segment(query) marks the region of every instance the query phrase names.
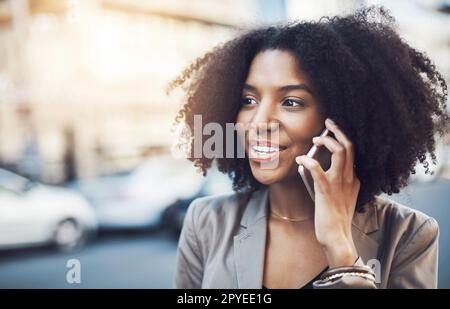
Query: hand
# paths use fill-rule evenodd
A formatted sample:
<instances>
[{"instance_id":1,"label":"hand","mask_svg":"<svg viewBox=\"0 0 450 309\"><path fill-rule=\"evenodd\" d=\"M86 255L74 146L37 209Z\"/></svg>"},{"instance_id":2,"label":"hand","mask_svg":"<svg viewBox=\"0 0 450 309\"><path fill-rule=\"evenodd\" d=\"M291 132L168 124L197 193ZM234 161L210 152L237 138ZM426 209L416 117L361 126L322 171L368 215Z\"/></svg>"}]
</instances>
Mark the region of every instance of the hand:
<instances>
[{"instance_id":1,"label":"hand","mask_svg":"<svg viewBox=\"0 0 450 309\"><path fill-rule=\"evenodd\" d=\"M356 175L354 168L354 151L353 144L334 122L328 119L325 122L326 127L335 134L336 139L329 136L319 137L313 138L313 143L319 147L324 146L332 153L331 164L330 168L325 172L316 160L303 155L296 158L296 162L302 165L310 171L314 180L315 200L315 218L314 218L316 238L322 246L327 257L330 267L347 266L353 265L358 256L352 237L351 228L352 220L355 210L358 194L360 187L360 182Z\"/></svg>"}]
</instances>

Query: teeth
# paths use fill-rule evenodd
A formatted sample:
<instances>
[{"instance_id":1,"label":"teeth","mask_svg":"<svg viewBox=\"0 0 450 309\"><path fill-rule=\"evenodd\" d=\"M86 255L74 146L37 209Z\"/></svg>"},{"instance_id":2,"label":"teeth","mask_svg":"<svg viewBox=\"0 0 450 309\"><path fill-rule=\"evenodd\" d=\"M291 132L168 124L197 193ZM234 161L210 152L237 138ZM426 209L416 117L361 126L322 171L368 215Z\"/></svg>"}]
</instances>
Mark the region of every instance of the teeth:
<instances>
[{"instance_id":1,"label":"teeth","mask_svg":"<svg viewBox=\"0 0 450 309\"><path fill-rule=\"evenodd\" d=\"M255 145L251 148L255 151L257 152L270 153L271 153L279 151L279 148L275 147L261 146Z\"/></svg>"}]
</instances>

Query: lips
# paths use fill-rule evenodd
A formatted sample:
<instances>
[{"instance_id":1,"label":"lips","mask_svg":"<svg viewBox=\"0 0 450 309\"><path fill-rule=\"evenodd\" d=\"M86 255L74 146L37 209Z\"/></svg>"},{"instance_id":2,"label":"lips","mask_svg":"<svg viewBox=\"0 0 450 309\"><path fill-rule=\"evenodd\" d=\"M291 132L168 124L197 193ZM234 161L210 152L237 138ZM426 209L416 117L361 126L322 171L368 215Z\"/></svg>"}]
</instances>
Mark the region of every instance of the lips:
<instances>
[{"instance_id":1,"label":"lips","mask_svg":"<svg viewBox=\"0 0 450 309\"><path fill-rule=\"evenodd\" d=\"M252 150L259 153L266 153L270 154L271 153L278 152L279 150L279 148L272 147L260 146L254 145L253 147L252 145Z\"/></svg>"},{"instance_id":2,"label":"lips","mask_svg":"<svg viewBox=\"0 0 450 309\"><path fill-rule=\"evenodd\" d=\"M282 145L265 140L254 140L250 141L250 148L254 149L255 151L268 152L282 151L286 149L288 147L283 145Z\"/></svg>"},{"instance_id":3,"label":"lips","mask_svg":"<svg viewBox=\"0 0 450 309\"><path fill-rule=\"evenodd\" d=\"M266 161L270 161L276 158L283 150L287 149L287 146L281 145L265 140L252 140L250 143L249 155L250 159L261 162Z\"/></svg>"}]
</instances>

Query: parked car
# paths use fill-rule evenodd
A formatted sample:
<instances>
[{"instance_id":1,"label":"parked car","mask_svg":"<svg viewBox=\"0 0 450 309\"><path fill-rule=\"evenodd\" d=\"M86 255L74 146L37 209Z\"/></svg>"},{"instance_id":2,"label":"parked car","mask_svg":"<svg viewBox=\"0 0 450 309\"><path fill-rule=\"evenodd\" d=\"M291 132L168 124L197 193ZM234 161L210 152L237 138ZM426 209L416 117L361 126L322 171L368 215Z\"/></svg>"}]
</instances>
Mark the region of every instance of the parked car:
<instances>
[{"instance_id":1,"label":"parked car","mask_svg":"<svg viewBox=\"0 0 450 309\"><path fill-rule=\"evenodd\" d=\"M0 169L0 249L7 249L48 244L52 244L62 250L69 250L79 247L87 238L95 233L97 226L95 214L85 198L74 191L64 188L49 186L35 182L5 169Z\"/></svg>"},{"instance_id":2,"label":"parked car","mask_svg":"<svg viewBox=\"0 0 450 309\"><path fill-rule=\"evenodd\" d=\"M215 167L212 167L208 172L204 179L201 187L196 194L184 199L179 199L176 201L166 209L163 215L162 224L163 228L176 237L178 237L181 231L187 210L192 201L200 197L225 193L232 192L232 182L228 175L221 172Z\"/></svg>"},{"instance_id":3,"label":"parked car","mask_svg":"<svg viewBox=\"0 0 450 309\"><path fill-rule=\"evenodd\" d=\"M149 230L159 228L163 212L170 205L179 199L187 198L194 195L200 188L203 178L201 173L197 172L190 162L185 159L178 159L168 155L153 157L145 161L130 173L118 176L104 177L72 184L73 188L80 190L89 200L93 206L98 219L100 229L104 231L121 230Z\"/></svg>"}]
</instances>

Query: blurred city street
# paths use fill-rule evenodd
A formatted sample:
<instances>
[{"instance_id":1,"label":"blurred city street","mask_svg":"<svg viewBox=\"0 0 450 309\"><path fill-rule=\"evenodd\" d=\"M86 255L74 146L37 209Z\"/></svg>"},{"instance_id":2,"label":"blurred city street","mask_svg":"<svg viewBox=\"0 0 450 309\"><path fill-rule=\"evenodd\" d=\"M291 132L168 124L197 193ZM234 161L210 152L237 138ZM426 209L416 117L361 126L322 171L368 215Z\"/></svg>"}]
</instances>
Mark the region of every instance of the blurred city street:
<instances>
[{"instance_id":1,"label":"blurred city street","mask_svg":"<svg viewBox=\"0 0 450 309\"><path fill-rule=\"evenodd\" d=\"M398 31L405 40L428 54L450 85L450 1L430 0L193 0L0 0L0 288L171 288L173 279L177 241L188 206L195 198L231 191L229 175L222 174L214 164L205 177L187 159L175 155L177 138L183 129L173 126L176 115L185 102L177 91L168 96L167 85L199 57L243 30L259 25L298 20L318 20L321 16L351 13L362 5L383 5L390 10L398 23ZM450 135L436 139L437 174L425 175L420 167L405 190L390 198L436 218L440 226L439 288L450 288L450 211Z\"/></svg>"},{"instance_id":2,"label":"blurred city street","mask_svg":"<svg viewBox=\"0 0 450 309\"><path fill-rule=\"evenodd\" d=\"M155 233L116 233L103 235L76 253L57 253L48 249L33 249L19 250L0 253L0 288L171 288L174 271L177 239L168 233ZM450 269L444 265L450 258L450 219L448 215L450 179L440 179L435 182L424 184L412 184L400 194L391 197L392 199L425 212L438 220L440 227L440 253L439 288L450 288ZM81 267L81 283L70 284L66 282L66 274L68 270L65 263L72 258L80 259Z\"/></svg>"},{"instance_id":3,"label":"blurred city street","mask_svg":"<svg viewBox=\"0 0 450 309\"><path fill-rule=\"evenodd\" d=\"M176 241L165 233L145 234L136 234L110 235L101 237L78 252L74 253L56 253L48 249L33 249L22 250L0 254L0 288L170 288L174 269L176 246ZM69 259L79 259L81 266L81 283L68 284L66 280L66 274L68 270L66 264Z\"/></svg>"}]
</instances>

